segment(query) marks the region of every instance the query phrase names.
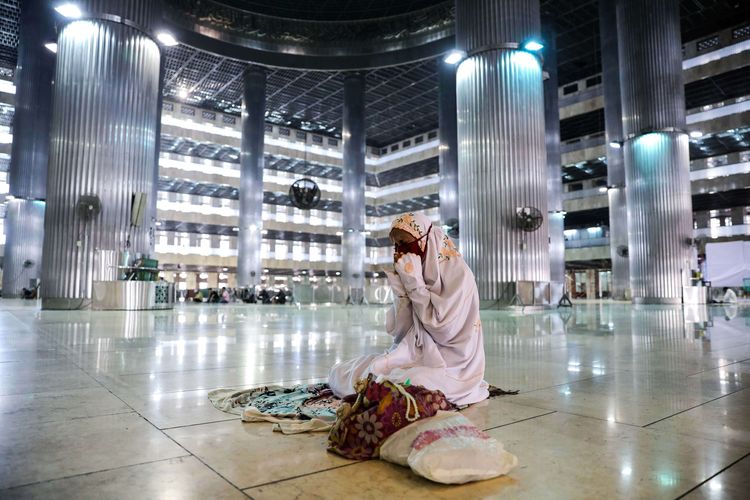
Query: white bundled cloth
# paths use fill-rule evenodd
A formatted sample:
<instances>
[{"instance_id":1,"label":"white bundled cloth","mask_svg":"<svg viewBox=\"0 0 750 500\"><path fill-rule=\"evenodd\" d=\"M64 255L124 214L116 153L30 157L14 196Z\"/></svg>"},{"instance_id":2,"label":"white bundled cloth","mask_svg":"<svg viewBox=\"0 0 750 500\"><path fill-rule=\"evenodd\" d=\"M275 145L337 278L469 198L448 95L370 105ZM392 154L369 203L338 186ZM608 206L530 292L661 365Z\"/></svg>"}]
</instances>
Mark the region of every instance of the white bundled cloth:
<instances>
[{"instance_id":1,"label":"white bundled cloth","mask_svg":"<svg viewBox=\"0 0 750 500\"><path fill-rule=\"evenodd\" d=\"M434 417L421 420L408 426L389 437L380 448L380 458L399 465L408 466L417 474L435 482L447 484L460 484L489 479L507 474L517 466L518 461L516 456L504 450L502 444L477 428L465 417L459 413L439 411Z\"/></svg>"},{"instance_id":2,"label":"white bundled cloth","mask_svg":"<svg viewBox=\"0 0 750 500\"><path fill-rule=\"evenodd\" d=\"M386 330L394 339L394 344L386 353L366 355L334 365L329 375L329 384L334 393L341 398L354 393L354 384L371 373L401 384L409 379L411 384L442 391L449 401L459 406L480 402L488 397L488 384L484 381L485 363L482 327L479 314L479 298L474 276L450 239L424 215L409 213L396 218L392 227L404 230L420 241L420 246L425 253L424 262L416 254L406 254L395 265L395 273L386 273L397 300L387 317Z\"/></svg>"}]
</instances>

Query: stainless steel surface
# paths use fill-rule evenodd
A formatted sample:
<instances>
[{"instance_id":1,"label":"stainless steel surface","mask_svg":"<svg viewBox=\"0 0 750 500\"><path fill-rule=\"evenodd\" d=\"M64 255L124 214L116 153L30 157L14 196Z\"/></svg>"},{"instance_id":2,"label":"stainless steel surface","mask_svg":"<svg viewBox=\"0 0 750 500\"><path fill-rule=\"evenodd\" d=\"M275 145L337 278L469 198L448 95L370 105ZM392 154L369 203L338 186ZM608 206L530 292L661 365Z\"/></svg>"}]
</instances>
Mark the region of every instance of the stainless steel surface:
<instances>
[{"instance_id":1,"label":"stainless steel surface","mask_svg":"<svg viewBox=\"0 0 750 500\"><path fill-rule=\"evenodd\" d=\"M456 2L455 22L456 26L456 47L468 53L474 50L486 47L496 47L500 45L511 43L521 43L530 38L537 38L541 36L539 0L465 0Z\"/></svg>"},{"instance_id":2,"label":"stainless steel surface","mask_svg":"<svg viewBox=\"0 0 750 500\"><path fill-rule=\"evenodd\" d=\"M355 289L364 289L365 242L365 183L366 179L365 168L366 139L365 134L365 75L361 73L349 73L344 80L343 120L342 124L343 158L342 229L342 271L345 287Z\"/></svg>"},{"instance_id":3,"label":"stainless steel surface","mask_svg":"<svg viewBox=\"0 0 750 500\"><path fill-rule=\"evenodd\" d=\"M445 224L452 219L458 219L459 215L458 202L458 192L459 188L458 167L457 123L456 108L456 65L443 63L442 61L438 63L439 91L439 175L440 179L439 192L440 206L439 204L440 223Z\"/></svg>"},{"instance_id":4,"label":"stainless steel surface","mask_svg":"<svg viewBox=\"0 0 750 500\"><path fill-rule=\"evenodd\" d=\"M710 302L710 295L711 287L697 286L683 286L683 304L706 304Z\"/></svg>"},{"instance_id":5,"label":"stainless steel surface","mask_svg":"<svg viewBox=\"0 0 750 500\"><path fill-rule=\"evenodd\" d=\"M154 310L173 309L175 301L174 284L166 282L126 281L94 281L93 286L93 298L92 309L97 310Z\"/></svg>"},{"instance_id":6,"label":"stainless steel surface","mask_svg":"<svg viewBox=\"0 0 750 500\"><path fill-rule=\"evenodd\" d=\"M7 298L22 297L23 288L30 288L30 279L41 279L42 259L42 247L44 236L44 220L45 206L44 201L15 199L7 201L5 225L6 241L3 260L2 297Z\"/></svg>"},{"instance_id":7,"label":"stainless steel surface","mask_svg":"<svg viewBox=\"0 0 750 500\"><path fill-rule=\"evenodd\" d=\"M602 70L602 88L604 103L604 113L606 133L605 137L607 161L607 173L609 208L610 253L612 265L612 276L611 295L614 300L625 300L629 295L630 282L629 271L629 258L622 255L622 249L628 247L628 236L625 171L622 148L612 147L610 143L623 141L621 94L620 90L618 44L617 37L616 0L599 0L599 16Z\"/></svg>"},{"instance_id":8,"label":"stainless steel surface","mask_svg":"<svg viewBox=\"0 0 750 500\"><path fill-rule=\"evenodd\" d=\"M241 152L240 157L240 215L238 239L237 282L239 287L254 286L260 283L262 267L261 253L262 237L263 175L264 123L266 92L266 71L258 67L250 67L247 72L244 81L245 86L243 95Z\"/></svg>"},{"instance_id":9,"label":"stainless steel surface","mask_svg":"<svg viewBox=\"0 0 750 500\"><path fill-rule=\"evenodd\" d=\"M626 142L624 152L628 187L627 191L630 279L633 299L640 303L680 303L682 287L691 269L698 265L691 262L691 252L688 242L692 240L692 212L689 179L688 137L684 134L664 133L650 133Z\"/></svg>"},{"instance_id":10,"label":"stainless steel surface","mask_svg":"<svg viewBox=\"0 0 750 500\"><path fill-rule=\"evenodd\" d=\"M55 39L54 23L48 3L42 0L29 0L20 3L20 33L15 81L16 87L12 150L10 168L8 173L9 193L14 196L31 199L44 199L46 195L46 184L52 99L52 81L55 69L55 56L44 47L43 41L50 41Z\"/></svg>"},{"instance_id":11,"label":"stainless steel surface","mask_svg":"<svg viewBox=\"0 0 750 500\"><path fill-rule=\"evenodd\" d=\"M645 0L619 0L617 4L618 51L624 135L629 138L623 148L627 190L628 231L631 292L636 303L680 303L682 290L691 268L695 267L688 242L692 240L692 203L690 191L688 136L678 130L685 128L685 108L681 50L679 3L675 0L652 2ZM656 129L677 130L672 132L649 132Z\"/></svg>"},{"instance_id":12,"label":"stainless steel surface","mask_svg":"<svg viewBox=\"0 0 750 500\"><path fill-rule=\"evenodd\" d=\"M462 61L457 72L457 83L459 186L460 239L462 253L476 276L480 297L484 301L510 301L513 284L518 281L549 281L549 241L543 83L541 66L538 57L524 51L504 49L485 51ZM470 50L480 45L524 40L539 33L538 2L500 2L478 1L457 3L457 37L463 50ZM546 218L537 232L525 233L515 226L516 209L526 206L537 207Z\"/></svg>"},{"instance_id":13,"label":"stainless steel surface","mask_svg":"<svg viewBox=\"0 0 750 500\"><path fill-rule=\"evenodd\" d=\"M99 18L104 17L113 19L120 18L123 22L134 26L145 31L150 31L160 26L162 13L161 8L162 0L81 0L75 3L80 7L83 14L83 18Z\"/></svg>"},{"instance_id":14,"label":"stainless steel surface","mask_svg":"<svg viewBox=\"0 0 750 500\"><path fill-rule=\"evenodd\" d=\"M91 297L92 282L103 279L95 259L99 251L119 251L128 248L135 253L148 253L151 224L130 228L131 197L136 192L151 193L153 188L157 137L160 51L156 43L137 29L110 21L82 20L65 24L58 39L58 61L55 80L53 117L52 121L43 267L43 307L53 304L85 304ZM101 200L101 214L86 222L74 209L81 195L97 195ZM147 213L143 220L152 221L152 213Z\"/></svg>"},{"instance_id":15,"label":"stainless steel surface","mask_svg":"<svg viewBox=\"0 0 750 500\"><path fill-rule=\"evenodd\" d=\"M564 220L562 194L562 164L560 146L560 121L558 97L558 81L556 36L553 31L544 32L545 54L544 67L549 76L544 82L545 135L547 166L548 174L547 178L549 237L550 281L563 282L565 278L565 257Z\"/></svg>"},{"instance_id":16,"label":"stainless steel surface","mask_svg":"<svg viewBox=\"0 0 750 500\"><path fill-rule=\"evenodd\" d=\"M647 0L617 0L617 28L623 120L623 132L625 137L650 131L673 127L685 129L685 105L679 4L678 0L662 0L658 2Z\"/></svg>"},{"instance_id":17,"label":"stainless steel surface","mask_svg":"<svg viewBox=\"0 0 750 500\"><path fill-rule=\"evenodd\" d=\"M39 40L54 40L55 34L51 9L47 2L39 0L28 0L20 4L20 32L15 80L16 87L10 167L8 174L9 194L18 199L7 201L5 228L6 239L4 252L2 289L4 297L20 297L24 288L28 288L31 279L39 279L41 274L45 203L41 201L46 197L46 189L52 93L52 81L54 74L55 56ZM32 264L24 266L27 261Z\"/></svg>"}]
</instances>

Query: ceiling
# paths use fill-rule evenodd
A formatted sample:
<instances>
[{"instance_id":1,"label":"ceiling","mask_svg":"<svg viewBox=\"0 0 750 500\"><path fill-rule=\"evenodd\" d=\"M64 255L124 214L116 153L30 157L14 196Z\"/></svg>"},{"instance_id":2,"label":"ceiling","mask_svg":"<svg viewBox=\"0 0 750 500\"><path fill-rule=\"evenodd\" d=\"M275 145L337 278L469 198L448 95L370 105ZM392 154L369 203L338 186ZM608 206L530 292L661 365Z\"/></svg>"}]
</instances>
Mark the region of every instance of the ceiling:
<instances>
[{"instance_id":1,"label":"ceiling","mask_svg":"<svg viewBox=\"0 0 750 500\"><path fill-rule=\"evenodd\" d=\"M395 67L373 70L367 73L366 119L368 144L379 147L438 127L436 60L428 60ZM343 73L273 69L268 72L267 111L268 121L340 137ZM165 97L176 98L183 89L188 91L187 103L238 114L241 99L242 77L247 63L221 57L184 46L179 46L165 50ZM600 71L597 0L541 0L541 10L544 22L551 25L557 34L559 85L590 76ZM320 0L314 3L291 0L260 1L222 0L223 3L274 16L324 20L351 20L393 16L443 2L422 0ZM739 0L681 0L683 40L696 39L750 18L750 2ZM0 0L0 64L11 68L15 63L18 28L18 0ZM749 80L738 75L728 75L726 81L702 82L703 87L695 89L696 103L712 99L711 92L722 94L724 88L731 89ZM594 114L576 124L583 129L603 128L600 115Z\"/></svg>"},{"instance_id":2,"label":"ceiling","mask_svg":"<svg viewBox=\"0 0 750 500\"><path fill-rule=\"evenodd\" d=\"M292 19L328 21L363 20L394 16L422 9L445 2L445 0L318 0L314 1L288 0L261 1L249 0L221 0L223 4L252 12L266 15Z\"/></svg>"}]
</instances>

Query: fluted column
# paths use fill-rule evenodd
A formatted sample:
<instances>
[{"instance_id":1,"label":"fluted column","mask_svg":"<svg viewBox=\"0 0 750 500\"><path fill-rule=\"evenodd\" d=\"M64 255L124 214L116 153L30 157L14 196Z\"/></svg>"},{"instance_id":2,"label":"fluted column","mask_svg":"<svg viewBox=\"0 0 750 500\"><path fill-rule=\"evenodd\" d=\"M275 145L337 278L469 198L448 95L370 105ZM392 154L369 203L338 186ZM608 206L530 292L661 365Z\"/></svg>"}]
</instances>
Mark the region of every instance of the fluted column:
<instances>
[{"instance_id":1,"label":"fluted column","mask_svg":"<svg viewBox=\"0 0 750 500\"><path fill-rule=\"evenodd\" d=\"M689 153L688 138L685 132L685 110L681 47L679 4L677 0L654 2L647 0L617 0L617 26L624 141L623 147L627 189L628 232L631 288L635 303L681 303L682 288L693 264L689 244L692 237L692 209L689 176Z\"/></svg>"},{"instance_id":2,"label":"fluted column","mask_svg":"<svg viewBox=\"0 0 750 500\"><path fill-rule=\"evenodd\" d=\"M253 65L245 74L241 124L242 130L240 166L241 171L240 190L240 223L238 237L238 252L237 279L239 287L253 287L260 283L262 263L261 257L264 151L264 140L266 89L266 71L262 68Z\"/></svg>"},{"instance_id":3,"label":"fluted column","mask_svg":"<svg viewBox=\"0 0 750 500\"><path fill-rule=\"evenodd\" d=\"M550 273L547 211L547 170L545 146L544 102L541 62L536 55L517 48L528 38L540 38L539 0L475 0L456 2L456 45L468 54L457 70L457 83L459 187L460 238L462 253L475 275L481 300L487 302L507 302L512 298L514 283L520 280L549 281ZM530 233L522 231L516 224L516 210L526 206L536 207L545 217L540 229Z\"/></svg>"},{"instance_id":4,"label":"fluted column","mask_svg":"<svg viewBox=\"0 0 750 500\"><path fill-rule=\"evenodd\" d=\"M626 299L630 286L628 248L628 236L625 170L622 146L623 139L621 95L620 90L616 11L616 0L599 0L599 15L603 90L607 151L607 172L609 211L609 233L612 268L612 298L618 300Z\"/></svg>"},{"instance_id":5,"label":"fluted column","mask_svg":"<svg viewBox=\"0 0 750 500\"><path fill-rule=\"evenodd\" d=\"M82 19L72 21L62 27L59 35L49 162L43 267L43 308L82 309L89 305L93 281L114 279L117 275L115 269L121 252L149 253L153 204L147 201L142 219L133 224L133 196L152 193L155 176L159 94L160 48L148 34L153 20L159 19L158 3L147 0L91 0L79 4L84 14ZM83 196L98 196L101 206L99 214L87 218L76 208Z\"/></svg>"},{"instance_id":6,"label":"fluted column","mask_svg":"<svg viewBox=\"0 0 750 500\"><path fill-rule=\"evenodd\" d=\"M560 122L558 98L558 81L556 43L556 34L550 30L544 33L544 37L546 46L544 64L548 77L544 82L545 128L546 153L548 173L547 182L549 222L549 243L550 281L563 284L565 280L565 254L562 173L562 165L560 143Z\"/></svg>"},{"instance_id":7,"label":"fluted column","mask_svg":"<svg viewBox=\"0 0 750 500\"><path fill-rule=\"evenodd\" d=\"M6 239L3 263L2 293L5 298L21 297L23 288L28 288L33 280L38 280L41 276L47 167L49 148L49 132L51 116L52 83L55 65L55 55L44 47L44 41L54 41L55 35L52 12L48 2L41 0L29 0L20 3L18 59L15 77L16 91L12 151L8 176L9 188L5 225Z\"/></svg>"},{"instance_id":8,"label":"fluted column","mask_svg":"<svg viewBox=\"0 0 750 500\"><path fill-rule=\"evenodd\" d=\"M344 80L343 115L342 131L343 145L343 172L342 217L343 221L342 254L344 284L349 290L349 302L360 303L364 295L365 233L365 183L366 179L365 168L366 140L365 115L365 75L361 73L349 73Z\"/></svg>"},{"instance_id":9,"label":"fluted column","mask_svg":"<svg viewBox=\"0 0 750 500\"><path fill-rule=\"evenodd\" d=\"M457 134L456 97L456 65L438 62L439 84L439 175L440 179L439 192L440 207L439 205L440 221L442 225L451 224L458 221L459 214L458 203L458 157Z\"/></svg>"}]
</instances>

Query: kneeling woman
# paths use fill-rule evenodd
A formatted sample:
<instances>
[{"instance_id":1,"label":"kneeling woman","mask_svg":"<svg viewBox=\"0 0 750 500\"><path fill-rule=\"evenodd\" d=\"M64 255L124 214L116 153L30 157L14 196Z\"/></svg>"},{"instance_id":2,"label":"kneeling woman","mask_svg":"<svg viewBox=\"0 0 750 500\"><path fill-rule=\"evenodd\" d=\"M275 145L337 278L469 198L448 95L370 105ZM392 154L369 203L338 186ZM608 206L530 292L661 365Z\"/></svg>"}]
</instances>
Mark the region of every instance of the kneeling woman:
<instances>
[{"instance_id":1,"label":"kneeling woman","mask_svg":"<svg viewBox=\"0 0 750 500\"><path fill-rule=\"evenodd\" d=\"M394 220L390 236L395 245L395 273L386 273L397 301L385 320L387 332L394 337L394 345L383 354L365 356L335 365L330 372L329 383L334 393L341 398L353 393L355 383L371 373L398 382L409 380L411 384L442 391L451 402L460 405L476 403L488 398L488 386L484 379L485 361L482 329L479 314L479 297L473 274L461 257L452 241L423 214L406 214Z\"/></svg>"}]
</instances>

